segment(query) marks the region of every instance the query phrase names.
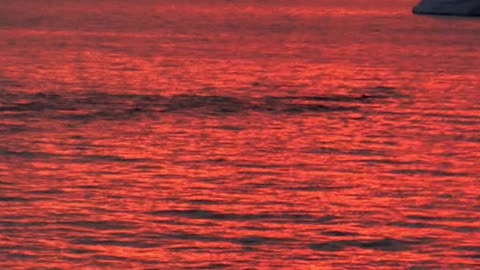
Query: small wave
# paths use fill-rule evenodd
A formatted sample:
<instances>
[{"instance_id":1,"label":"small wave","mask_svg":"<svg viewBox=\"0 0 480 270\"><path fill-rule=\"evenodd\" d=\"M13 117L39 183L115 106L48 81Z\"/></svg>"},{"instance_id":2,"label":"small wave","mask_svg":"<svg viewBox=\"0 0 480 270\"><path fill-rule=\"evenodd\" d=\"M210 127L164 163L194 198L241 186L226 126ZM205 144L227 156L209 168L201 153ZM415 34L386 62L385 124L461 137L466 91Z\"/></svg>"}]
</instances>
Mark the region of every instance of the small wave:
<instances>
[{"instance_id":1,"label":"small wave","mask_svg":"<svg viewBox=\"0 0 480 270\"><path fill-rule=\"evenodd\" d=\"M474 225L470 226L464 226L458 225L454 226L450 225L446 225L441 223L429 222L395 222L390 224L390 225L404 228L415 229L436 229L440 230L457 232L464 233L476 233L480 232L480 228L479 227ZM469 221L464 221L467 222Z\"/></svg>"},{"instance_id":2,"label":"small wave","mask_svg":"<svg viewBox=\"0 0 480 270\"><path fill-rule=\"evenodd\" d=\"M0 196L0 203L3 202L9 202L7 203L16 202L28 202L32 200L30 199L29 199L21 197L4 196Z\"/></svg>"},{"instance_id":3,"label":"small wave","mask_svg":"<svg viewBox=\"0 0 480 270\"><path fill-rule=\"evenodd\" d=\"M231 264L225 263L206 263L206 264L194 266L196 267L193 269L206 269L211 270L220 269L224 269L231 268L232 266Z\"/></svg>"},{"instance_id":4,"label":"small wave","mask_svg":"<svg viewBox=\"0 0 480 270\"><path fill-rule=\"evenodd\" d=\"M128 162L126 163L136 162L149 161L145 159L133 158L127 158L118 156L110 155L82 155L82 156L75 159L75 161L81 163L102 162Z\"/></svg>"},{"instance_id":5,"label":"small wave","mask_svg":"<svg viewBox=\"0 0 480 270\"><path fill-rule=\"evenodd\" d=\"M20 261L25 260L29 260L38 259L38 256L30 254L24 253L26 252L11 251L7 251L6 253L6 257L7 259Z\"/></svg>"},{"instance_id":6,"label":"small wave","mask_svg":"<svg viewBox=\"0 0 480 270\"><path fill-rule=\"evenodd\" d=\"M30 159L50 159L55 158L77 163L108 162L128 163L141 162L146 162L149 160L138 158L130 158L112 155L84 155L80 156L64 155L55 154L51 153L39 152L25 151L21 151L5 149L0 149L0 156L13 157L17 158Z\"/></svg>"},{"instance_id":7,"label":"small wave","mask_svg":"<svg viewBox=\"0 0 480 270\"><path fill-rule=\"evenodd\" d=\"M272 214L268 213L262 214L247 214L225 213L221 213L205 210L162 210L158 211L154 211L149 213L154 216L181 217L192 219L205 219L209 220L232 221L248 221L261 220L265 222L281 223L285 222L298 223L312 223L319 224L330 223L337 218L333 216L318 216L320 217L304 214Z\"/></svg>"},{"instance_id":8,"label":"small wave","mask_svg":"<svg viewBox=\"0 0 480 270\"><path fill-rule=\"evenodd\" d=\"M251 236L249 237L245 237L229 239L232 243L239 244L243 246L249 246L266 245L283 244L288 241L292 241L289 239L276 238L270 237Z\"/></svg>"},{"instance_id":9,"label":"small wave","mask_svg":"<svg viewBox=\"0 0 480 270\"><path fill-rule=\"evenodd\" d=\"M55 189L52 188L48 189L36 190L29 192L29 193L37 195L52 195L65 194L65 191L59 189Z\"/></svg>"},{"instance_id":10,"label":"small wave","mask_svg":"<svg viewBox=\"0 0 480 270\"><path fill-rule=\"evenodd\" d=\"M318 148L310 149L306 150L306 153L313 154L338 154L350 156L385 156L386 153L383 151L367 149L354 149L348 150L337 148L325 147L322 147Z\"/></svg>"},{"instance_id":11,"label":"small wave","mask_svg":"<svg viewBox=\"0 0 480 270\"><path fill-rule=\"evenodd\" d=\"M164 239L186 240L188 241L207 242L227 242L225 238L213 236L211 235L198 234L183 232L174 232L176 233L171 233L163 235L159 235L158 233L151 233L154 239L155 238L159 238L159 240Z\"/></svg>"},{"instance_id":12,"label":"small wave","mask_svg":"<svg viewBox=\"0 0 480 270\"><path fill-rule=\"evenodd\" d=\"M24 228L35 227L42 228L49 225L49 223L45 222L25 221L12 221L2 220L4 221L0 221L0 226L7 228L7 227L12 228Z\"/></svg>"},{"instance_id":13,"label":"small wave","mask_svg":"<svg viewBox=\"0 0 480 270\"><path fill-rule=\"evenodd\" d=\"M350 237L354 236L358 236L358 234L353 232L339 231L333 230L335 231L328 231L322 232L323 235L337 237L343 237L350 236Z\"/></svg>"},{"instance_id":14,"label":"small wave","mask_svg":"<svg viewBox=\"0 0 480 270\"><path fill-rule=\"evenodd\" d=\"M420 169L414 170L409 170L406 169L402 170L391 170L390 173L395 174L416 175L426 175L440 177L463 177L470 176L470 174L466 173L458 172L454 172L435 170L418 170Z\"/></svg>"},{"instance_id":15,"label":"small wave","mask_svg":"<svg viewBox=\"0 0 480 270\"><path fill-rule=\"evenodd\" d=\"M7 149L1 149L0 147L0 155L5 156L19 157L23 158L40 159L45 159L55 157L58 155L43 152L39 152L21 151L14 151Z\"/></svg>"},{"instance_id":16,"label":"small wave","mask_svg":"<svg viewBox=\"0 0 480 270\"><path fill-rule=\"evenodd\" d=\"M444 221L448 222L452 221L463 222L475 222L479 219L471 216L459 216L455 217L449 216L451 217L433 216L429 216L417 214L415 215L409 215L405 216L405 218L410 219L424 221Z\"/></svg>"},{"instance_id":17,"label":"small wave","mask_svg":"<svg viewBox=\"0 0 480 270\"><path fill-rule=\"evenodd\" d=\"M4 125L0 124L0 133L3 134L14 134L29 131L29 129L27 126L19 125Z\"/></svg>"},{"instance_id":18,"label":"small wave","mask_svg":"<svg viewBox=\"0 0 480 270\"><path fill-rule=\"evenodd\" d=\"M312 250L321 251L332 251L330 252L340 251L352 247L364 249L375 250L387 252L393 252L406 251L411 249L413 245L420 245L425 243L418 241L414 241L400 240L392 238L382 238L384 239L372 240L368 241L352 240L332 241L321 243L311 244L310 247Z\"/></svg>"},{"instance_id":19,"label":"small wave","mask_svg":"<svg viewBox=\"0 0 480 270\"><path fill-rule=\"evenodd\" d=\"M87 249L74 248L76 249L71 248L73 249L66 249L65 251L66 253L82 255L85 254L94 254L98 251Z\"/></svg>"},{"instance_id":20,"label":"small wave","mask_svg":"<svg viewBox=\"0 0 480 270\"><path fill-rule=\"evenodd\" d=\"M149 233L152 235L143 235L143 239L144 238L159 240L172 239L176 240L211 243L230 243L246 247L265 245L283 245L289 242L295 241L294 239L262 236L251 236L235 237L211 235L201 234L196 234L185 232L177 232L173 233L163 234L153 233Z\"/></svg>"},{"instance_id":21,"label":"small wave","mask_svg":"<svg viewBox=\"0 0 480 270\"><path fill-rule=\"evenodd\" d=\"M19 88L24 87L24 85L17 81L16 81L9 79L0 79L0 86L2 86L10 88ZM1 97L1 93L0 91L0 95Z\"/></svg>"},{"instance_id":22,"label":"small wave","mask_svg":"<svg viewBox=\"0 0 480 270\"><path fill-rule=\"evenodd\" d=\"M75 239L70 242L73 244L79 245L96 246L116 246L121 247L140 248L144 249L151 248L155 248L161 246L161 244L157 242L150 242L130 241L110 240L93 238L89 237L85 237L83 238Z\"/></svg>"},{"instance_id":23,"label":"small wave","mask_svg":"<svg viewBox=\"0 0 480 270\"><path fill-rule=\"evenodd\" d=\"M480 253L480 245L463 245L461 246L453 248L456 250L463 251L469 251L476 252Z\"/></svg>"},{"instance_id":24,"label":"small wave","mask_svg":"<svg viewBox=\"0 0 480 270\"><path fill-rule=\"evenodd\" d=\"M58 225L61 225L77 227L98 230L108 230L106 231L115 230L130 230L138 228L134 225L134 224L122 222L114 221L60 221L55 223Z\"/></svg>"}]
</instances>

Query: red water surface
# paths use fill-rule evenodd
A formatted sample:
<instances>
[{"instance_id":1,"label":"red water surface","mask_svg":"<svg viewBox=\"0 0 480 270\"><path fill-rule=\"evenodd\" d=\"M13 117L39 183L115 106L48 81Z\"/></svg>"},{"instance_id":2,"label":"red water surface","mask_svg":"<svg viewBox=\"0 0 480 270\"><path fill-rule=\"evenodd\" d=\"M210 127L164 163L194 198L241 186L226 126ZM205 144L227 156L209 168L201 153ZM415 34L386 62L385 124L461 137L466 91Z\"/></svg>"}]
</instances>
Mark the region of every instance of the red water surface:
<instances>
[{"instance_id":1,"label":"red water surface","mask_svg":"<svg viewBox=\"0 0 480 270\"><path fill-rule=\"evenodd\" d=\"M480 139L479 20L456 18L416 17L409 13L414 1L263 1L122 1L29 1L2 2L0 10L0 234L0 269L427 269L475 269L479 267L480 217Z\"/></svg>"}]
</instances>

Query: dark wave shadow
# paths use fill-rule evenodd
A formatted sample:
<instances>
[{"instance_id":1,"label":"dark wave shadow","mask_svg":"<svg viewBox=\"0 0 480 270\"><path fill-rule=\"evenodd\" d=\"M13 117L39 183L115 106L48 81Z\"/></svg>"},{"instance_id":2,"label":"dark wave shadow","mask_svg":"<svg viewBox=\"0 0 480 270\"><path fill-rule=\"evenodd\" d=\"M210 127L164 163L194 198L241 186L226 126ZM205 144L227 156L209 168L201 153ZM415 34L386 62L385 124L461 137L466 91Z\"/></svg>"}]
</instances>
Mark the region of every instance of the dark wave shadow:
<instances>
[{"instance_id":1,"label":"dark wave shadow","mask_svg":"<svg viewBox=\"0 0 480 270\"><path fill-rule=\"evenodd\" d=\"M382 238L384 239L372 240L351 240L331 241L320 243L311 244L310 249L317 251L323 251L334 252L343 250L349 248L358 248L371 250L375 250L387 252L398 252L411 250L414 246L419 245L426 244L426 242L409 240L400 240L392 238Z\"/></svg>"},{"instance_id":2,"label":"dark wave shadow","mask_svg":"<svg viewBox=\"0 0 480 270\"><path fill-rule=\"evenodd\" d=\"M206 210L199 210L192 209L188 210L162 210L150 212L149 214L154 216L173 217L180 217L190 219L200 219L224 221L259 221L277 223L287 222L292 223L303 224L307 223L314 224L325 224L335 222L336 217L327 215L318 217L316 216L305 214L275 214L271 213L259 214L248 214L226 213L222 213Z\"/></svg>"}]
</instances>

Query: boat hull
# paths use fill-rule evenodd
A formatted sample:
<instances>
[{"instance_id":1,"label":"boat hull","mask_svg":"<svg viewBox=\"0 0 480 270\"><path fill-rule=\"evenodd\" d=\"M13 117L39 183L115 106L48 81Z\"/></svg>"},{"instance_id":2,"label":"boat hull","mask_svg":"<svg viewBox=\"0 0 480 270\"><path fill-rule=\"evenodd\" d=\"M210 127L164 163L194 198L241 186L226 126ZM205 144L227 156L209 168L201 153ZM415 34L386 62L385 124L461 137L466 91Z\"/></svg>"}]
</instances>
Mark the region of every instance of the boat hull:
<instances>
[{"instance_id":1,"label":"boat hull","mask_svg":"<svg viewBox=\"0 0 480 270\"><path fill-rule=\"evenodd\" d=\"M418 14L446 15L457 16L480 16L480 1L476 0L422 0L418 5L413 8L413 13Z\"/></svg>"}]
</instances>

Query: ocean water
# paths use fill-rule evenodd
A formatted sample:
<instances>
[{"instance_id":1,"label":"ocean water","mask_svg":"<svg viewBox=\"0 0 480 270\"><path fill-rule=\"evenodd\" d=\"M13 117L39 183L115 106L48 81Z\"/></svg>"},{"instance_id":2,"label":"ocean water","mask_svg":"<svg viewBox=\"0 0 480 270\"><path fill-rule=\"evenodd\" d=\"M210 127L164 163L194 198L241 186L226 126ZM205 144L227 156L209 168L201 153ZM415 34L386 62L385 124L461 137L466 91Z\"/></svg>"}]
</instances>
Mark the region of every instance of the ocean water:
<instances>
[{"instance_id":1,"label":"ocean water","mask_svg":"<svg viewBox=\"0 0 480 270\"><path fill-rule=\"evenodd\" d=\"M84 0L0 1L0 269L410 269L480 269L480 19L412 16L410 10L416 1L353 0L265 1Z\"/></svg>"}]
</instances>

